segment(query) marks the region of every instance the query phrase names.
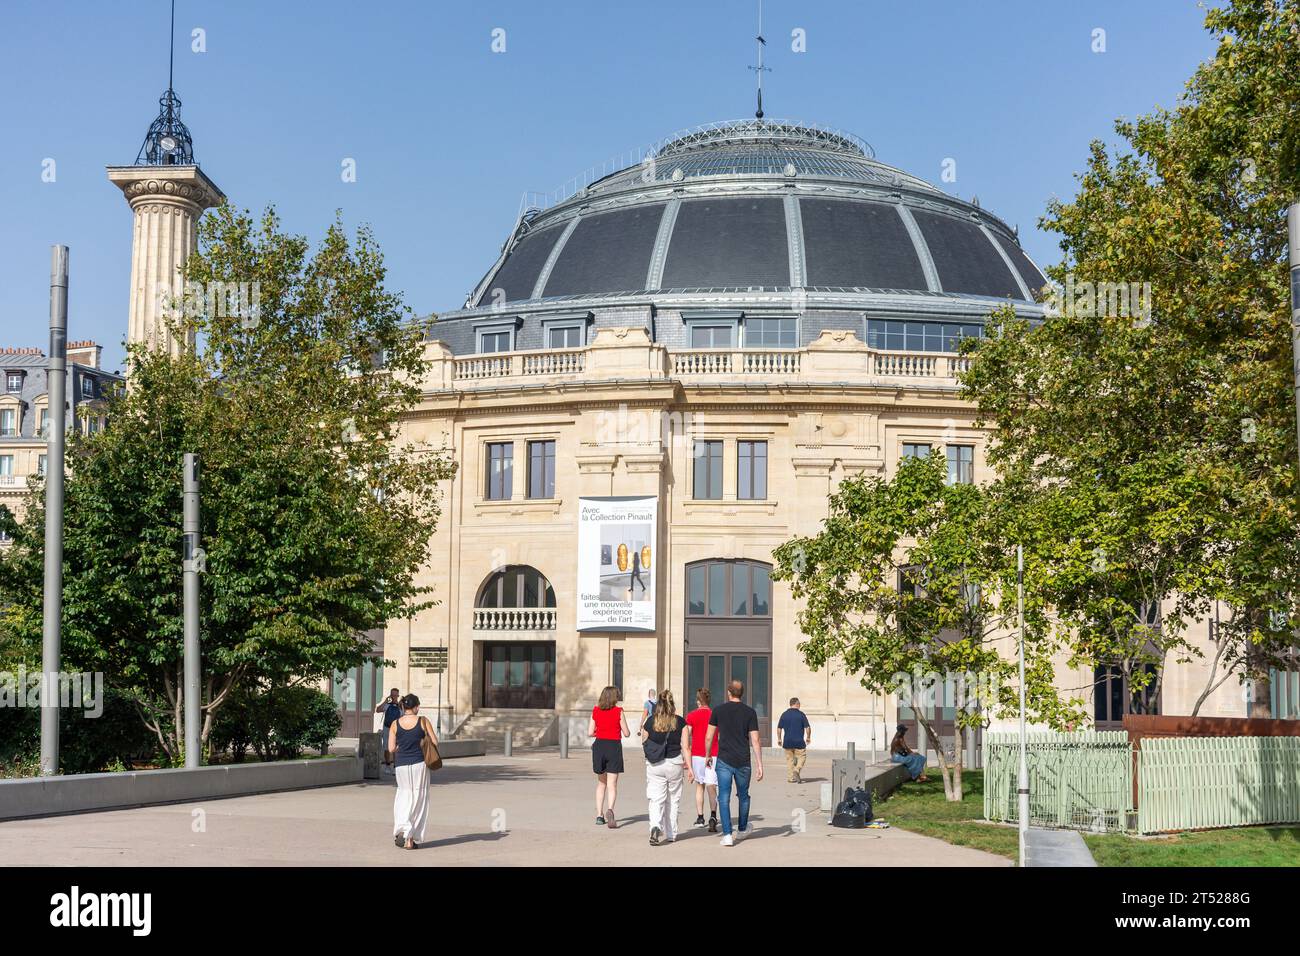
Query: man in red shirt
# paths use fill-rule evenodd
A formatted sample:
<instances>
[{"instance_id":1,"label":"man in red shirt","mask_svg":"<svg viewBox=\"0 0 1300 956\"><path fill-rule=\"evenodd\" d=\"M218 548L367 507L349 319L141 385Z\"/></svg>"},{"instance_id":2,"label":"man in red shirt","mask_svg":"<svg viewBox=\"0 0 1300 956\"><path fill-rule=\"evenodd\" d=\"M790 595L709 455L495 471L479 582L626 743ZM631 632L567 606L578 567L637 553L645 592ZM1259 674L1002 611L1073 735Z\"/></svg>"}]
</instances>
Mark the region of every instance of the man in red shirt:
<instances>
[{"instance_id":1,"label":"man in red shirt","mask_svg":"<svg viewBox=\"0 0 1300 956\"><path fill-rule=\"evenodd\" d=\"M691 762L692 772L696 785L697 827L706 826L703 814L704 800L707 791L710 805L709 832L717 832L718 781L716 771L708 760L709 756L716 757L718 752L718 742L715 736L710 754L705 754L705 744L711 712L711 697L709 689L701 688L696 691L697 708L689 713L685 719L691 730Z\"/></svg>"}]
</instances>

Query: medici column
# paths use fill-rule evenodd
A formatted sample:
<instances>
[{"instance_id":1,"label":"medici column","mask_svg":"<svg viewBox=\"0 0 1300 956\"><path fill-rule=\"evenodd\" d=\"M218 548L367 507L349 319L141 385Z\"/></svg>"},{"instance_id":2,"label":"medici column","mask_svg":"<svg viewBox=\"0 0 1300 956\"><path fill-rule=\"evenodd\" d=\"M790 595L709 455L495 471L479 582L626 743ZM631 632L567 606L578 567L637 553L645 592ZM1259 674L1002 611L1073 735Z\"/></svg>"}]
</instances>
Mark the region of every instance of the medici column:
<instances>
[{"instance_id":1,"label":"medici column","mask_svg":"<svg viewBox=\"0 0 1300 956\"><path fill-rule=\"evenodd\" d=\"M184 267L190 253L197 247L197 222L206 209L219 205L226 199L220 189L205 175L194 160L191 137L179 116L180 101L170 88L160 100L161 111L150 128L134 165L108 167L108 178L121 189L134 214L128 343L168 349L175 356L184 344L173 335L168 322L173 300L184 294Z\"/></svg>"}]
</instances>

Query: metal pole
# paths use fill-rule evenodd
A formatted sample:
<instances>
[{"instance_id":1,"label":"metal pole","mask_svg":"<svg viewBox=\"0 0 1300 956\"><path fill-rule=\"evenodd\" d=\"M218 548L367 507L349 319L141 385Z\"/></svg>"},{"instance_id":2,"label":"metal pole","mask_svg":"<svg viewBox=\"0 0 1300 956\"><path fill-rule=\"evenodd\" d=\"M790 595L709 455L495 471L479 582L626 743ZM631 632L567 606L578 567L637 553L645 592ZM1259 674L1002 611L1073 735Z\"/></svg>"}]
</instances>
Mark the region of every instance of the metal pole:
<instances>
[{"instance_id":1,"label":"metal pole","mask_svg":"<svg viewBox=\"0 0 1300 956\"><path fill-rule=\"evenodd\" d=\"M42 665L40 767L42 776L55 775L59 769L59 681L61 649L62 563L63 540L66 361L69 247L55 244L52 248L50 288L50 340L47 373L49 424L46 477Z\"/></svg>"},{"instance_id":2,"label":"metal pole","mask_svg":"<svg viewBox=\"0 0 1300 956\"><path fill-rule=\"evenodd\" d=\"M1017 597L1019 642L1019 753L1018 800L1019 866L1025 866L1026 845L1029 822L1029 796L1026 749L1025 682L1025 632L1023 586L1023 546L1017 545Z\"/></svg>"},{"instance_id":3,"label":"metal pole","mask_svg":"<svg viewBox=\"0 0 1300 956\"><path fill-rule=\"evenodd\" d=\"M1297 424L1298 453L1300 450L1300 200L1288 207L1288 224L1289 258L1292 318L1293 377Z\"/></svg>"},{"instance_id":4,"label":"metal pole","mask_svg":"<svg viewBox=\"0 0 1300 956\"><path fill-rule=\"evenodd\" d=\"M199 455L187 452L184 457L183 492L183 513L184 557L183 561L184 641L184 739L186 768L200 767L200 692L199 575L204 569L205 556L200 546Z\"/></svg>"}]
</instances>

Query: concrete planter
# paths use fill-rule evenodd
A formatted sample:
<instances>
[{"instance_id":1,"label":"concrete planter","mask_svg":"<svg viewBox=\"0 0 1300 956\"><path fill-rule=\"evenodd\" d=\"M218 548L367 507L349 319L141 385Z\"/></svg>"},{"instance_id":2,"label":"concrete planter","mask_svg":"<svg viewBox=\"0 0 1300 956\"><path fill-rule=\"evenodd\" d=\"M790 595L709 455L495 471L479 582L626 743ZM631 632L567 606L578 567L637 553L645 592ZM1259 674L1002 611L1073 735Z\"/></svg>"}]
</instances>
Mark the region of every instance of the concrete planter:
<instances>
[{"instance_id":1,"label":"concrete planter","mask_svg":"<svg viewBox=\"0 0 1300 956\"><path fill-rule=\"evenodd\" d=\"M0 820L25 818L176 803L362 782L362 762L357 757L337 757L321 759L211 766L192 769L170 769L72 775L0 780Z\"/></svg>"}]
</instances>

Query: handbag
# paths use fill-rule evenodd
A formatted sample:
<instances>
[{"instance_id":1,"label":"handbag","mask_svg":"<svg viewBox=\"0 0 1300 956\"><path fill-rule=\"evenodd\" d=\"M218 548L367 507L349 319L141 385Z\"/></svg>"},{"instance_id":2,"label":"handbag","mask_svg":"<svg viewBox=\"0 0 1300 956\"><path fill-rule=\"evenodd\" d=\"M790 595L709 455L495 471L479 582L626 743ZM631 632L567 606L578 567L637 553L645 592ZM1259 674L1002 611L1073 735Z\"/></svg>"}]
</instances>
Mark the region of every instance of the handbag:
<instances>
[{"instance_id":1,"label":"handbag","mask_svg":"<svg viewBox=\"0 0 1300 956\"><path fill-rule=\"evenodd\" d=\"M420 723L424 731L424 735L421 739L421 749L426 767L431 771L441 769L443 762L432 734L432 726L425 717L420 717Z\"/></svg>"},{"instance_id":2,"label":"handbag","mask_svg":"<svg viewBox=\"0 0 1300 956\"><path fill-rule=\"evenodd\" d=\"M671 735L672 731L665 732L663 743L654 742L648 732L646 740L643 744L643 750L646 758L649 763L656 764L666 759L669 739Z\"/></svg>"}]
</instances>

